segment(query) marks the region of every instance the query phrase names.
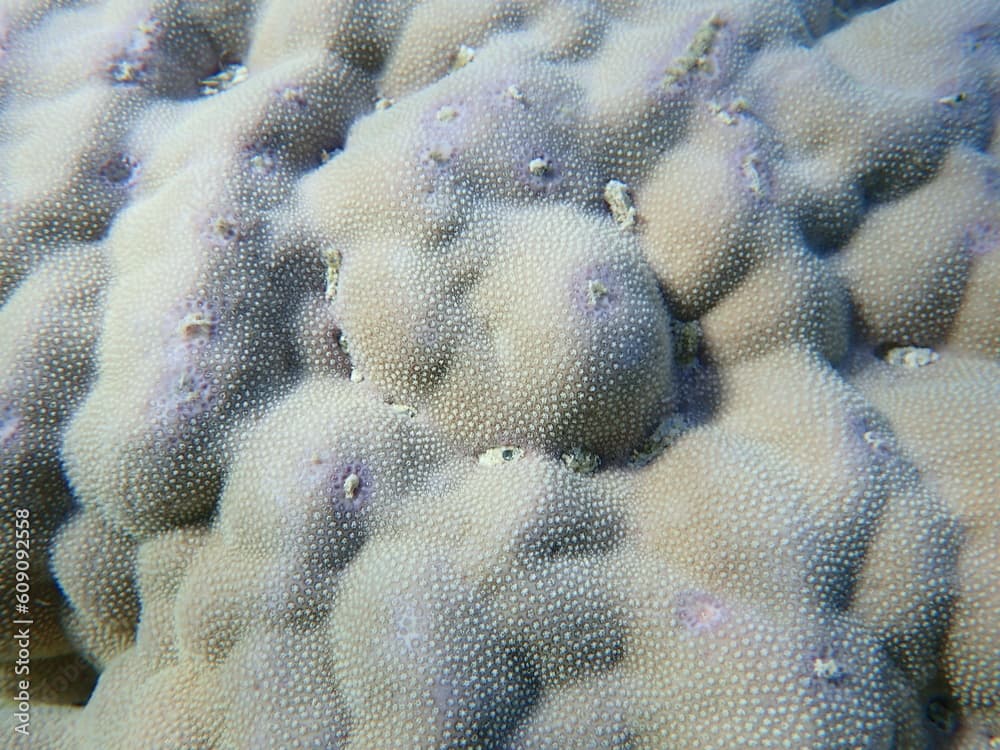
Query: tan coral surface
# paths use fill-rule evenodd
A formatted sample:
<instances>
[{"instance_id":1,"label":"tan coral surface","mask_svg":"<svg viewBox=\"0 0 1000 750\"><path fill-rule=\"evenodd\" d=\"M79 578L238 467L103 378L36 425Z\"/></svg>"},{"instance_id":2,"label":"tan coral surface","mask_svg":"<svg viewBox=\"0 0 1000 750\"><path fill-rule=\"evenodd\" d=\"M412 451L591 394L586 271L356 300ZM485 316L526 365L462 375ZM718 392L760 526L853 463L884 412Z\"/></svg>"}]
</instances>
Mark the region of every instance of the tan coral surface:
<instances>
[{"instance_id":1,"label":"tan coral surface","mask_svg":"<svg viewBox=\"0 0 1000 750\"><path fill-rule=\"evenodd\" d=\"M0 747L64 750L338 748L644 749L991 750L1000 746L1000 16L996 0L128 0L0 0Z\"/></svg>"}]
</instances>

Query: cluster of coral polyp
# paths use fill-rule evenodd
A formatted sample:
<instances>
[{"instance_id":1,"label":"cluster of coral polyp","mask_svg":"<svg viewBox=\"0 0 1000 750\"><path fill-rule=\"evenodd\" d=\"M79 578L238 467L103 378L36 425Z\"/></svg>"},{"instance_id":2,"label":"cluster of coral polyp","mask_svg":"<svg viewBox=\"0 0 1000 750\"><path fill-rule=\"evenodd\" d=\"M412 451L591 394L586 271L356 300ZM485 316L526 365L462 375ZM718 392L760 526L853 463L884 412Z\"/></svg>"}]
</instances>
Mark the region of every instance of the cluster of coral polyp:
<instances>
[{"instance_id":1,"label":"cluster of coral polyp","mask_svg":"<svg viewBox=\"0 0 1000 750\"><path fill-rule=\"evenodd\" d=\"M996 0L579 0L270 0L60 2L9 0L0 10L0 590L3 744L48 749L406 748L986 750L1000 746L1000 15ZM30 739L18 743L15 547L16 520L30 516Z\"/></svg>"}]
</instances>

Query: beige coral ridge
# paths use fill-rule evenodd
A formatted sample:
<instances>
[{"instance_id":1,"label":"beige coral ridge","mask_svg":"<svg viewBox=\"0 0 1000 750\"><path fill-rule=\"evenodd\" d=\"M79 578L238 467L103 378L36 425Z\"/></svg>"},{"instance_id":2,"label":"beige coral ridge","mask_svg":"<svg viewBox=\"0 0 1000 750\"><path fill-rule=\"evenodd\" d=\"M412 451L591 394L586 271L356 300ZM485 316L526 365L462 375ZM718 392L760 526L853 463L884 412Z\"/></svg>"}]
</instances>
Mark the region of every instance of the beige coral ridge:
<instances>
[{"instance_id":1,"label":"beige coral ridge","mask_svg":"<svg viewBox=\"0 0 1000 750\"><path fill-rule=\"evenodd\" d=\"M1000 746L1000 134L1000 11L992 0L327 0L194 2L13 0L0 9L0 573L1 748L422 748L561 749L763 748L988 750ZM15 638L18 618L31 618L30 649Z\"/></svg>"}]
</instances>

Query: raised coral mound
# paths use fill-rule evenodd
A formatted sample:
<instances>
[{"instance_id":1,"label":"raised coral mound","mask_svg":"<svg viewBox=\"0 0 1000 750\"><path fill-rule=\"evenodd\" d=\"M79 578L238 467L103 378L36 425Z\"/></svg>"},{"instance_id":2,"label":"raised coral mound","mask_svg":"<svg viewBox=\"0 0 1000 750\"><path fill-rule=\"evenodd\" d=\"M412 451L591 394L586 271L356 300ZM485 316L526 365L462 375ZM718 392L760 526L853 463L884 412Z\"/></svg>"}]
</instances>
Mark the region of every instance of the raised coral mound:
<instances>
[{"instance_id":1,"label":"raised coral mound","mask_svg":"<svg viewBox=\"0 0 1000 750\"><path fill-rule=\"evenodd\" d=\"M991 748L1000 745L1000 449L1000 11L993 0L864 2L841 0L477 0L67 4L20 0L0 10L0 455L4 729L13 747L94 748ZM31 618L30 647L13 636Z\"/></svg>"}]
</instances>

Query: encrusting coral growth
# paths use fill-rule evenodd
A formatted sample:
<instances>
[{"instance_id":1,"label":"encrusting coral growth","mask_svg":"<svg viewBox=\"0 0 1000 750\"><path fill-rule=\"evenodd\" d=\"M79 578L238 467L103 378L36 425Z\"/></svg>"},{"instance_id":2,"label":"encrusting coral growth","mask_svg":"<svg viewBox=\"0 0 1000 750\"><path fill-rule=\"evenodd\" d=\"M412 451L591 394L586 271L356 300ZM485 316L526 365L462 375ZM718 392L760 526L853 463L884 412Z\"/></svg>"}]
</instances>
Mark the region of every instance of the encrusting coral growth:
<instances>
[{"instance_id":1,"label":"encrusting coral growth","mask_svg":"<svg viewBox=\"0 0 1000 750\"><path fill-rule=\"evenodd\" d=\"M758 748L990 750L1000 744L1000 10L994 0L454 0L8 1L0 10L0 627L5 748ZM30 615L30 673L25 670L14 621ZM28 555L15 531L30 527Z\"/></svg>"}]
</instances>

